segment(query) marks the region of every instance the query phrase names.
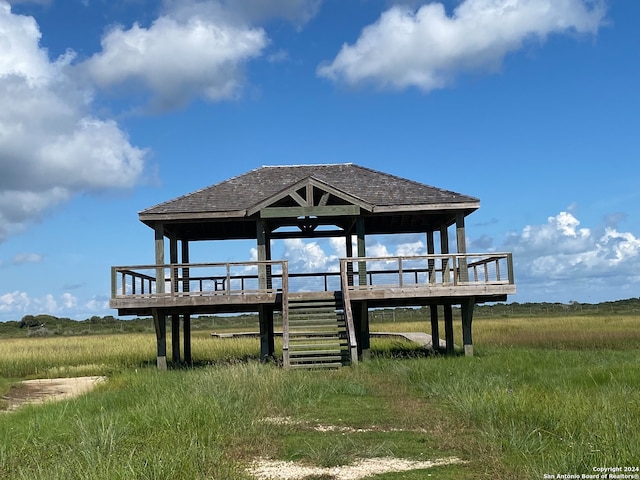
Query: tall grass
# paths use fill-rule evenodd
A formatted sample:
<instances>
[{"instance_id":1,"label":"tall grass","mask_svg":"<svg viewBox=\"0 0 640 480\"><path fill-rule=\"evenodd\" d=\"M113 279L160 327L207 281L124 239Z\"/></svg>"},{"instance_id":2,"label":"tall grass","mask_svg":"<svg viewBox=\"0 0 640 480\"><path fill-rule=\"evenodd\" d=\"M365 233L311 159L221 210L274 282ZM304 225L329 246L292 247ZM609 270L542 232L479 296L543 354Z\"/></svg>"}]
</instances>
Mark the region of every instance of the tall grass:
<instances>
[{"instance_id":1,"label":"tall grass","mask_svg":"<svg viewBox=\"0 0 640 480\"><path fill-rule=\"evenodd\" d=\"M136 368L154 365L156 356L156 334L143 333L119 334L76 337L60 337L0 339L0 377L9 378L49 378L88 375L103 375L126 368ZM250 358L259 358L259 340L254 338L244 338L223 339L213 338L205 332L197 332L192 335L192 359L196 364L215 363L231 363ZM168 341L168 359L172 358L170 335Z\"/></svg>"},{"instance_id":2,"label":"tall grass","mask_svg":"<svg viewBox=\"0 0 640 480\"><path fill-rule=\"evenodd\" d=\"M420 348L400 359L388 353L394 341L373 339L374 358L355 367L326 372L287 371L253 361L259 350L258 339L215 339L203 333L193 334L193 356L199 368L155 371L155 335L127 335L74 338L65 337L0 341L0 371L3 377L50 376L62 373L107 374L110 380L82 398L40 406L26 406L16 412L0 415L0 479L249 479L244 468L256 457L265 456L328 466L347 463L360 456L392 456L419 459L458 456L469 463L441 468L428 473L438 478L543 478L544 474L587 474L595 466L637 466L640 441L640 362L638 317L483 320L474 322L476 357L425 357ZM425 471L385 475L377 478L423 479ZM427 330L428 322L398 325L399 330ZM361 431L315 430L316 425L350 427ZM264 421L273 417L290 419L281 423Z\"/></svg>"}]
</instances>

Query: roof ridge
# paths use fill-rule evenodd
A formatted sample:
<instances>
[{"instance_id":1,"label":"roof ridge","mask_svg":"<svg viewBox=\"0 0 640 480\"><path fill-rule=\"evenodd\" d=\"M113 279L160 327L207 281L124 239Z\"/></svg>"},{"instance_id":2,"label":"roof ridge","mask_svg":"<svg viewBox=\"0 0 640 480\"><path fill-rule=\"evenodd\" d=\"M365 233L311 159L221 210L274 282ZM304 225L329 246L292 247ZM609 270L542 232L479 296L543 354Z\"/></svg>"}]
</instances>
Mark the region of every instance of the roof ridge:
<instances>
[{"instance_id":1,"label":"roof ridge","mask_svg":"<svg viewBox=\"0 0 640 480\"><path fill-rule=\"evenodd\" d=\"M342 166L351 165L358 166L351 162L346 162L344 163L319 163L315 164L311 163L307 164L301 164L279 165L263 165L258 168L279 168L300 167L311 167L322 166L320 167L329 166Z\"/></svg>"}]
</instances>

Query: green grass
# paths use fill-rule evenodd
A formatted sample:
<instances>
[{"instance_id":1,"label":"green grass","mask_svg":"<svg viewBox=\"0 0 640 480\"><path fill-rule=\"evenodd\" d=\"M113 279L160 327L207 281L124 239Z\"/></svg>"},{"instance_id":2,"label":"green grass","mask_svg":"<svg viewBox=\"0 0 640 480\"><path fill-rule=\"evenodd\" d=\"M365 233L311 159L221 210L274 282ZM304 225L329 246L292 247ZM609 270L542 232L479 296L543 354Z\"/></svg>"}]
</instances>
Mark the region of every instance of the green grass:
<instances>
[{"instance_id":1,"label":"green grass","mask_svg":"<svg viewBox=\"0 0 640 480\"><path fill-rule=\"evenodd\" d=\"M361 457L391 456L420 460L457 456L468 463L418 471L379 475L376 479L466 478L539 479L545 474L589 474L593 466L637 466L640 441L640 362L638 317L585 317L576 318L482 319L474 322L475 358L426 356L423 351L399 340L372 339L373 358L354 367L325 372L288 371L253 361L259 349L258 339L214 339L203 333L194 334L193 345L197 368L160 372L153 368L155 336L138 334L95 337L0 340L0 389L9 387L8 379L66 374L107 374L110 380L82 398L39 406L26 406L15 412L0 415L0 479L249 479L244 467L259 456L325 466L343 465ZM429 330L426 322L394 325L400 330ZM288 422L267 421L287 417Z\"/></svg>"}]
</instances>

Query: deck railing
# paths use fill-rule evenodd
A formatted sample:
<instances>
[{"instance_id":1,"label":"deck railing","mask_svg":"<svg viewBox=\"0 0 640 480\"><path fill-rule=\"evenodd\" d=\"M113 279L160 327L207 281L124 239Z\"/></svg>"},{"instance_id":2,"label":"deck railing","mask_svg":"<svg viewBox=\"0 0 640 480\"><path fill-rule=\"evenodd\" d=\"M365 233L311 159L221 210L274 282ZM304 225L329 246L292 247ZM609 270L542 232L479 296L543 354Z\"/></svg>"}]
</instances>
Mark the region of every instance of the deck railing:
<instances>
[{"instance_id":1,"label":"deck railing","mask_svg":"<svg viewBox=\"0 0 640 480\"><path fill-rule=\"evenodd\" d=\"M416 286L441 286L490 285L514 285L512 253L493 253L491 254L447 254L416 256L358 257L341 259L341 271L348 272L349 289L401 288Z\"/></svg>"},{"instance_id":2,"label":"deck railing","mask_svg":"<svg viewBox=\"0 0 640 480\"><path fill-rule=\"evenodd\" d=\"M512 254L508 253L492 253L488 254L444 254L417 256L357 257L340 259L340 271L313 273L288 273L287 261L200 263L112 267L112 298L146 298L154 296L196 296L241 295L264 293L278 293L283 291L283 285L288 285L287 291L341 291L341 272L350 289L402 288L416 286L514 285Z\"/></svg>"},{"instance_id":3,"label":"deck railing","mask_svg":"<svg viewBox=\"0 0 640 480\"><path fill-rule=\"evenodd\" d=\"M275 293L283 291L283 283L287 278L287 261L267 261L259 262L195 263L112 267L111 298L131 297L172 296L197 296L238 295L254 293ZM164 281L158 282L158 277Z\"/></svg>"}]
</instances>

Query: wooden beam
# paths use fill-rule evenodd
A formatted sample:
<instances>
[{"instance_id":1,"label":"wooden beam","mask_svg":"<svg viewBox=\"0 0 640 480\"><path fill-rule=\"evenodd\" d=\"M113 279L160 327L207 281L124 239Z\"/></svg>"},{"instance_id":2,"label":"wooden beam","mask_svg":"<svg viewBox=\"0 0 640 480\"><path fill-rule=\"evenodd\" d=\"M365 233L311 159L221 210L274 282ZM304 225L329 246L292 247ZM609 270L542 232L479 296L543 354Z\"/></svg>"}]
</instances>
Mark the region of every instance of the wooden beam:
<instances>
[{"instance_id":1,"label":"wooden beam","mask_svg":"<svg viewBox=\"0 0 640 480\"><path fill-rule=\"evenodd\" d=\"M465 356L473 356L472 326L473 315L475 300L472 296L464 300L461 304L462 326L462 332Z\"/></svg>"},{"instance_id":2,"label":"wooden beam","mask_svg":"<svg viewBox=\"0 0 640 480\"><path fill-rule=\"evenodd\" d=\"M315 230L310 232L295 231L285 232L273 232L271 235L271 239L287 239L310 238L316 239L319 238L331 238L340 237L344 236L345 232L344 230Z\"/></svg>"},{"instance_id":3,"label":"wooden beam","mask_svg":"<svg viewBox=\"0 0 640 480\"><path fill-rule=\"evenodd\" d=\"M304 198L294 191L291 191L289 195L299 206L308 206L308 205Z\"/></svg>"},{"instance_id":4,"label":"wooden beam","mask_svg":"<svg viewBox=\"0 0 640 480\"><path fill-rule=\"evenodd\" d=\"M330 193L328 192L324 192L318 204L318 206L320 206L322 207L327 205L330 195Z\"/></svg>"},{"instance_id":5,"label":"wooden beam","mask_svg":"<svg viewBox=\"0 0 640 480\"><path fill-rule=\"evenodd\" d=\"M301 206L297 207L267 207L260 210L260 218L294 218L310 216L322 217L333 216L357 216L360 212L360 207L356 205L336 205L334 206L309 206L305 207Z\"/></svg>"},{"instance_id":6,"label":"wooden beam","mask_svg":"<svg viewBox=\"0 0 640 480\"><path fill-rule=\"evenodd\" d=\"M454 352L454 342L453 319L452 304L448 303L443 305L444 309L445 336L446 346L446 354L451 356Z\"/></svg>"},{"instance_id":7,"label":"wooden beam","mask_svg":"<svg viewBox=\"0 0 640 480\"><path fill-rule=\"evenodd\" d=\"M312 183L311 182L306 185L306 188L307 206L312 206L314 205L313 198L313 191L314 187Z\"/></svg>"},{"instance_id":8,"label":"wooden beam","mask_svg":"<svg viewBox=\"0 0 640 480\"><path fill-rule=\"evenodd\" d=\"M366 257L365 229L364 218L358 217L356 224L357 242L357 257ZM364 287L367 283L366 274L366 262L358 262L359 285Z\"/></svg>"},{"instance_id":9,"label":"wooden beam","mask_svg":"<svg viewBox=\"0 0 640 480\"><path fill-rule=\"evenodd\" d=\"M157 344L157 368L161 370L167 370L166 349L166 318L165 314L154 308L152 312L156 334Z\"/></svg>"},{"instance_id":10,"label":"wooden beam","mask_svg":"<svg viewBox=\"0 0 640 480\"><path fill-rule=\"evenodd\" d=\"M430 312L431 333L432 339L432 346L434 351L438 353L440 346L439 326L438 313L438 308L437 304L429 304Z\"/></svg>"},{"instance_id":11,"label":"wooden beam","mask_svg":"<svg viewBox=\"0 0 640 480\"><path fill-rule=\"evenodd\" d=\"M260 356L261 361L265 362L274 356L275 349L274 344L274 310L273 306L261 305L259 308L259 318L260 340L261 351Z\"/></svg>"},{"instance_id":12,"label":"wooden beam","mask_svg":"<svg viewBox=\"0 0 640 480\"><path fill-rule=\"evenodd\" d=\"M180 363L180 316L177 314L171 314L171 329L172 361L175 365Z\"/></svg>"},{"instance_id":13,"label":"wooden beam","mask_svg":"<svg viewBox=\"0 0 640 480\"><path fill-rule=\"evenodd\" d=\"M184 360L187 365L192 365L191 333L191 314L184 314L182 323L183 327ZM189 263L189 242L183 239L181 242L181 261L184 265ZM190 292L190 285L189 278L190 272L189 268L183 268L182 275L184 279L183 286L183 292Z\"/></svg>"}]
</instances>

